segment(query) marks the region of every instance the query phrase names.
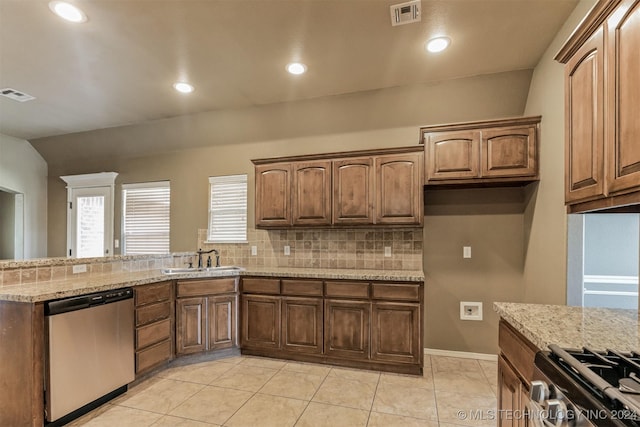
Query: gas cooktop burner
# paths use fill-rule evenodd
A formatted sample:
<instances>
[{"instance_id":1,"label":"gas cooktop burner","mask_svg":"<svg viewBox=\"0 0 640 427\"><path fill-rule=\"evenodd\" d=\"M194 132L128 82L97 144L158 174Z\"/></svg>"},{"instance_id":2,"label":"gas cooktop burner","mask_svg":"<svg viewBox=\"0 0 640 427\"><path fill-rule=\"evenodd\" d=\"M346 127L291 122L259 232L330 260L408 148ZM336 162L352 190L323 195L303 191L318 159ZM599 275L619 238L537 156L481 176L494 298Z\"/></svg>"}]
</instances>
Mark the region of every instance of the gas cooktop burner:
<instances>
[{"instance_id":1,"label":"gas cooktop burner","mask_svg":"<svg viewBox=\"0 0 640 427\"><path fill-rule=\"evenodd\" d=\"M549 345L551 352L547 354L539 353L536 357L536 368L547 378L544 387L540 381L532 382L532 399L541 402L541 396L546 396L550 393L540 393L539 388L552 390L552 402L566 401L561 408L571 408L582 415L572 420L581 422L567 422L567 425L640 426L640 353L609 350L601 352L586 348L579 350L571 350L563 349L556 345Z\"/></svg>"}]
</instances>

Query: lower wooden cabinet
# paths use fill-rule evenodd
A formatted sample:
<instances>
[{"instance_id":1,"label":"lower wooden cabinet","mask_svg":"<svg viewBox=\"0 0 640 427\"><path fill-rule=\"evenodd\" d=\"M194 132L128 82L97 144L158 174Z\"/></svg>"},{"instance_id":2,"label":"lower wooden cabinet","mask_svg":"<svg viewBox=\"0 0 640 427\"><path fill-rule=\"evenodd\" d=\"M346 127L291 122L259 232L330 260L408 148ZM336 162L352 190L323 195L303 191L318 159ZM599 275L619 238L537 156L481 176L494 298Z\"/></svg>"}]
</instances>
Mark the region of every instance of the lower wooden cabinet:
<instances>
[{"instance_id":1,"label":"lower wooden cabinet","mask_svg":"<svg viewBox=\"0 0 640 427\"><path fill-rule=\"evenodd\" d=\"M419 283L397 283L336 280L282 279L249 277L242 280L241 326L242 330L242 353L248 354L383 370L405 373L421 373L423 361L422 338L423 285Z\"/></svg>"},{"instance_id":2,"label":"lower wooden cabinet","mask_svg":"<svg viewBox=\"0 0 640 427\"><path fill-rule=\"evenodd\" d=\"M308 298L286 297L282 299L282 319L281 323L283 344L282 345L283 349L293 352L319 354L323 352L323 303L322 298Z\"/></svg>"},{"instance_id":3,"label":"lower wooden cabinet","mask_svg":"<svg viewBox=\"0 0 640 427\"><path fill-rule=\"evenodd\" d=\"M371 302L366 301L338 300L328 299L325 302L325 355L353 359L369 359L369 346L370 329Z\"/></svg>"},{"instance_id":4,"label":"lower wooden cabinet","mask_svg":"<svg viewBox=\"0 0 640 427\"><path fill-rule=\"evenodd\" d=\"M500 412L499 426L504 427L518 427L524 425L523 415L525 409L523 400L523 393L526 397L526 389L524 389L520 379L514 370L509 364L501 355L498 360L498 401Z\"/></svg>"},{"instance_id":5,"label":"lower wooden cabinet","mask_svg":"<svg viewBox=\"0 0 640 427\"><path fill-rule=\"evenodd\" d=\"M419 363L421 351L421 311L419 303L398 303L376 302L372 304L372 339L371 360L392 361L406 363Z\"/></svg>"},{"instance_id":6,"label":"lower wooden cabinet","mask_svg":"<svg viewBox=\"0 0 640 427\"><path fill-rule=\"evenodd\" d=\"M535 354L539 349L502 319L499 324L499 339L500 355L498 361L498 408L500 417L498 421L498 427L522 427L528 424L525 416L527 404L529 400L530 383L533 376Z\"/></svg>"},{"instance_id":7,"label":"lower wooden cabinet","mask_svg":"<svg viewBox=\"0 0 640 427\"><path fill-rule=\"evenodd\" d=\"M257 295L243 295L242 300L242 348L271 349L276 349L280 347L280 297Z\"/></svg>"},{"instance_id":8,"label":"lower wooden cabinet","mask_svg":"<svg viewBox=\"0 0 640 427\"><path fill-rule=\"evenodd\" d=\"M177 285L176 316L176 353L182 355L234 347L237 345L237 293L237 279L233 278L179 281Z\"/></svg>"},{"instance_id":9,"label":"lower wooden cabinet","mask_svg":"<svg viewBox=\"0 0 640 427\"><path fill-rule=\"evenodd\" d=\"M168 362L172 359L174 354L173 343L174 317L173 303L173 281L158 283L134 287L135 315L135 369L136 375L143 374Z\"/></svg>"}]
</instances>

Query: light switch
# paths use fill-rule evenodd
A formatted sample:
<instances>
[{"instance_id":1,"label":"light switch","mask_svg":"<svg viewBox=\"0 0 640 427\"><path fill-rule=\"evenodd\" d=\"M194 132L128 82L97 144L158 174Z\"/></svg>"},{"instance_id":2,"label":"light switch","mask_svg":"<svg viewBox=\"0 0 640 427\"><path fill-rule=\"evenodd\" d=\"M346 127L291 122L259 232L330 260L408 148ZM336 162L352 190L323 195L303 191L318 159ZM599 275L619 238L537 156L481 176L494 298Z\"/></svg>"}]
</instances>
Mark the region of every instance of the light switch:
<instances>
[{"instance_id":1,"label":"light switch","mask_svg":"<svg viewBox=\"0 0 640 427\"><path fill-rule=\"evenodd\" d=\"M385 246L384 249L384 257L391 257L392 255L391 251L391 247L389 246Z\"/></svg>"},{"instance_id":2,"label":"light switch","mask_svg":"<svg viewBox=\"0 0 640 427\"><path fill-rule=\"evenodd\" d=\"M463 249L463 258L469 259L472 257L471 254L471 247L469 246L464 246Z\"/></svg>"},{"instance_id":3,"label":"light switch","mask_svg":"<svg viewBox=\"0 0 640 427\"><path fill-rule=\"evenodd\" d=\"M251 246L251 255L253 256L257 256L257 246Z\"/></svg>"},{"instance_id":4,"label":"light switch","mask_svg":"<svg viewBox=\"0 0 640 427\"><path fill-rule=\"evenodd\" d=\"M290 256L290 247L289 245L285 245L284 248L284 255L286 256Z\"/></svg>"},{"instance_id":5,"label":"light switch","mask_svg":"<svg viewBox=\"0 0 640 427\"><path fill-rule=\"evenodd\" d=\"M119 239L114 239L114 246L116 249L120 247L119 243Z\"/></svg>"}]
</instances>

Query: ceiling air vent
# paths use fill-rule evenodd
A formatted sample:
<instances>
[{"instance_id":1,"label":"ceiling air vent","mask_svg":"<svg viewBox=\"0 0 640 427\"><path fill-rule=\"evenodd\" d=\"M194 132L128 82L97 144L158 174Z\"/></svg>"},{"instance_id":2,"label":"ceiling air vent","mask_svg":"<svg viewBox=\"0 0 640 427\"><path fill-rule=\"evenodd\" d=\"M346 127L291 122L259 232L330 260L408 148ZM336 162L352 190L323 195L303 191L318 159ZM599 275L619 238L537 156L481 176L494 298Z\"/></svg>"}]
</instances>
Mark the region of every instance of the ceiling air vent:
<instances>
[{"instance_id":1,"label":"ceiling air vent","mask_svg":"<svg viewBox=\"0 0 640 427\"><path fill-rule=\"evenodd\" d=\"M391 20L392 26L395 26L418 22L421 20L421 5L420 0L414 0L409 2L393 5L390 8Z\"/></svg>"},{"instance_id":2,"label":"ceiling air vent","mask_svg":"<svg viewBox=\"0 0 640 427\"><path fill-rule=\"evenodd\" d=\"M22 102L29 101L35 99L35 97L11 88L0 89L0 95L11 99L15 101Z\"/></svg>"}]
</instances>

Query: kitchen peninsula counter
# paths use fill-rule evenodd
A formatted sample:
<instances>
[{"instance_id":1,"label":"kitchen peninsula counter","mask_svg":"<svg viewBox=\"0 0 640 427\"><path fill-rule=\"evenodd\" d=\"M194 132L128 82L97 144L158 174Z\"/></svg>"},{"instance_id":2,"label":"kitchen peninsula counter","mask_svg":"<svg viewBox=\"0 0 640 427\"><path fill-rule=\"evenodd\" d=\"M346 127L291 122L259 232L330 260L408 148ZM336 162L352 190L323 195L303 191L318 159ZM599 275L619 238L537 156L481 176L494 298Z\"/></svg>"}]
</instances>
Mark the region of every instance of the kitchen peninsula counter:
<instances>
[{"instance_id":1,"label":"kitchen peninsula counter","mask_svg":"<svg viewBox=\"0 0 640 427\"><path fill-rule=\"evenodd\" d=\"M608 348L623 351L640 350L640 321L637 310L581 307L554 305L530 304L496 302L493 309L517 331L540 349L547 350L549 344L556 344L563 348L577 348L588 347L594 350L604 350Z\"/></svg>"},{"instance_id":2,"label":"kitchen peninsula counter","mask_svg":"<svg viewBox=\"0 0 640 427\"><path fill-rule=\"evenodd\" d=\"M159 269L129 272L125 271L92 274L84 273L62 279L0 287L0 301L8 301L34 303L108 290L142 285L170 280L183 279L246 276L334 279L388 281L419 282L425 281L423 271L332 269L280 268L252 267L238 271L229 270L217 271L198 271L169 275L165 274Z\"/></svg>"}]
</instances>

